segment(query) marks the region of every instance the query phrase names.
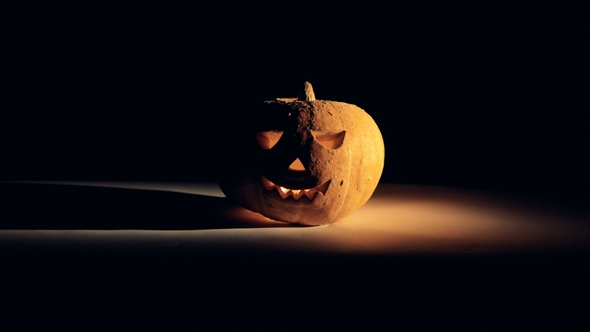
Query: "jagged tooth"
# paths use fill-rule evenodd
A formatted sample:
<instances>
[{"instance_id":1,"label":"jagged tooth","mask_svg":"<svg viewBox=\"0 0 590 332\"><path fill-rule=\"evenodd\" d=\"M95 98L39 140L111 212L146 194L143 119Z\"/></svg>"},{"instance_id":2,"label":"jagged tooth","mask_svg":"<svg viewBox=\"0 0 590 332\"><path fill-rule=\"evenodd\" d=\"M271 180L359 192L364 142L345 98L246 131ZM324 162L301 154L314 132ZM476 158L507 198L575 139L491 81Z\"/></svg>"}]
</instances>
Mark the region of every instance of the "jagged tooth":
<instances>
[{"instance_id":1,"label":"jagged tooth","mask_svg":"<svg viewBox=\"0 0 590 332\"><path fill-rule=\"evenodd\" d=\"M276 189L280 196L284 200L291 196L297 201L302 197L306 196L310 201L314 199L317 194L325 195L331 181L327 181L327 182L319 186L314 188L304 189L290 189L276 185L271 181L261 176L263 187L268 190Z\"/></svg>"},{"instance_id":2,"label":"jagged tooth","mask_svg":"<svg viewBox=\"0 0 590 332\"><path fill-rule=\"evenodd\" d=\"M274 183L264 177L261 177L263 187L268 191L273 189L277 186Z\"/></svg>"},{"instance_id":3,"label":"jagged tooth","mask_svg":"<svg viewBox=\"0 0 590 332\"><path fill-rule=\"evenodd\" d=\"M291 189L291 193L294 198L296 201L304 194L303 190L297 190L293 189L292 191Z\"/></svg>"},{"instance_id":4,"label":"jagged tooth","mask_svg":"<svg viewBox=\"0 0 590 332\"><path fill-rule=\"evenodd\" d=\"M330 184L331 180L330 180L325 183L315 188L313 189L315 189L323 194L325 194Z\"/></svg>"},{"instance_id":5,"label":"jagged tooth","mask_svg":"<svg viewBox=\"0 0 590 332\"><path fill-rule=\"evenodd\" d=\"M312 188L313 189L307 189L305 190L305 194L309 200L313 200L313 197L314 199L316 192L317 194L317 190L316 190Z\"/></svg>"},{"instance_id":6,"label":"jagged tooth","mask_svg":"<svg viewBox=\"0 0 590 332\"><path fill-rule=\"evenodd\" d=\"M286 199L289 195L290 194L290 190L283 187L277 186L277 190L282 199Z\"/></svg>"}]
</instances>

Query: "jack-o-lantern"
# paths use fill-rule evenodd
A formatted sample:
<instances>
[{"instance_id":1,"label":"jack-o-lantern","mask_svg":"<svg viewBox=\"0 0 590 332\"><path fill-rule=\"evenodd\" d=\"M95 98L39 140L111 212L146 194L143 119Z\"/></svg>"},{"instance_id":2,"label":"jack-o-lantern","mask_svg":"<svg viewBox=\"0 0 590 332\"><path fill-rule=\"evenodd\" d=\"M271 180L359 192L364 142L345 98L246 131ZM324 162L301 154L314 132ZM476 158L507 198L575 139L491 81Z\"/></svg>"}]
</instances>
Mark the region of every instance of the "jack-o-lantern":
<instances>
[{"instance_id":1,"label":"jack-o-lantern","mask_svg":"<svg viewBox=\"0 0 590 332\"><path fill-rule=\"evenodd\" d=\"M248 137L243 137L243 150L246 160L233 160L232 165L239 165L234 172L223 174L219 184L226 196L244 207L274 220L307 225L319 225L334 222L354 212L368 200L377 186L384 164L384 143L377 125L367 113L355 105L334 101L316 100L311 85L305 81L303 94L298 98L280 98L264 102L249 116L254 120Z\"/></svg>"}]
</instances>

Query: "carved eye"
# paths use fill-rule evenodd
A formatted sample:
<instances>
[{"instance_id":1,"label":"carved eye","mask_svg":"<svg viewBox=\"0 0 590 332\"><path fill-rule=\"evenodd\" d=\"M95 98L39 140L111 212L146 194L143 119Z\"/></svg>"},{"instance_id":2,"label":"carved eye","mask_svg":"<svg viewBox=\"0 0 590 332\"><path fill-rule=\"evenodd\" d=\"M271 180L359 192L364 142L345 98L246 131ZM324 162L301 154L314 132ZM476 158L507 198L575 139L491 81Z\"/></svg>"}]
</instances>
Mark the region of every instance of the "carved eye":
<instances>
[{"instance_id":1,"label":"carved eye","mask_svg":"<svg viewBox=\"0 0 590 332\"><path fill-rule=\"evenodd\" d=\"M334 133L335 132L331 132L311 131L316 140L323 146L330 149L338 149L342 145L345 135L345 131L338 132Z\"/></svg>"},{"instance_id":2,"label":"carved eye","mask_svg":"<svg viewBox=\"0 0 590 332\"><path fill-rule=\"evenodd\" d=\"M257 132L256 135L256 139L258 143L263 149L268 150L275 146L283 134L283 131L266 131L262 132Z\"/></svg>"}]
</instances>

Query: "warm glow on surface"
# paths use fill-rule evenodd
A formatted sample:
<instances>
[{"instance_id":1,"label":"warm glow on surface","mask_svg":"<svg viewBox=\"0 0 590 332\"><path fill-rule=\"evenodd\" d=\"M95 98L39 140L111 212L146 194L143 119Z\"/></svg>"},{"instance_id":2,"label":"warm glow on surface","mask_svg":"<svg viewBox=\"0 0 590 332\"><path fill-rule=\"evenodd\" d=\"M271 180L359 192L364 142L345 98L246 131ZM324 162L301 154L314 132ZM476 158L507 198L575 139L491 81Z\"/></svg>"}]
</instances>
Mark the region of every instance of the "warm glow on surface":
<instances>
[{"instance_id":1,"label":"warm glow on surface","mask_svg":"<svg viewBox=\"0 0 590 332\"><path fill-rule=\"evenodd\" d=\"M194 219L194 229L178 230L125 229L117 230L0 230L0 243L24 243L30 241L44 241L48 243L71 243L81 246L127 246L133 242L138 249L170 246L184 250L229 250L275 252L376 254L468 254L545 252L555 250L590 249L590 216L561 208L557 205L499 193L443 187L385 184L380 184L371 199L352 215L329 225L310 227L302 227L272 220L238 206L226 205L219 189L209 184L109 183L72 183L81 186L97 186L113 188L178 192L193 197L191 207L205 219ZM276 190L288 199L307 200L309 194L316 190L316 195L329 184L314 188L295 190L277 186L263 178L267 190ZM211 205L212 199L219 203L218 207ZM162 220L164 224L174 220ZM81 223L85 216L80 215Z\"/></svg>"},{"instance_id":2,"label":"warm glow on surface","mask_svg":"<svg viewBox=\"0 0 590 332\"><path fill-rule=\"evenodd\" d=\"M576 216L529 199L491 192L441 187L381 184L372 197L366 204L350 216L332 224L314 227L273 229L266 240L271 241L273 246L290 250L294 246L303 251L397 254L473 254L515 252L533 252L544 250L584 247L590 247L590 223ZM250 218L265 220L264 216L237 208L235 217L241 211Z\"/></svg>"}]
</instances>

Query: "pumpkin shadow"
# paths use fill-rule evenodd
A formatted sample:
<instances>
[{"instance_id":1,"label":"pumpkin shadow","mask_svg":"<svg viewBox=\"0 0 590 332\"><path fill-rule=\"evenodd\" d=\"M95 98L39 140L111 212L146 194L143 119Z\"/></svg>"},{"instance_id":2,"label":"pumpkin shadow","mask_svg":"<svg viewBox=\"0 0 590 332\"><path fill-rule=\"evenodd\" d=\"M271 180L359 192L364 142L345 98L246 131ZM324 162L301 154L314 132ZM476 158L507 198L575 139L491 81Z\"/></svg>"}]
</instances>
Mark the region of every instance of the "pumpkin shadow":
<instances>
[{"instance_id":1,"label":"pumpkin shadow","mask_svg":"<svg viewBox=\"0 0 590 332\"><path fill-rule=\"evenodd\" d=\"M0 183L0 229L88 229L105 230L128 229L163 230L188 230L211 229L276 227L298 227L298 226L271 220L233 204L227 198L162 191L119 188L112 188L56 184L12 183Z\"/></svg>"}]
</instances>

